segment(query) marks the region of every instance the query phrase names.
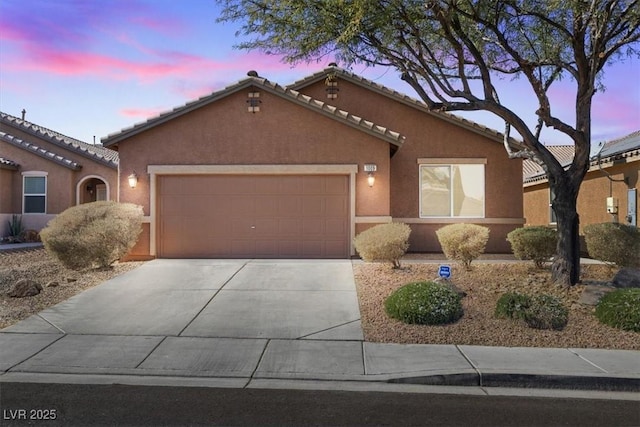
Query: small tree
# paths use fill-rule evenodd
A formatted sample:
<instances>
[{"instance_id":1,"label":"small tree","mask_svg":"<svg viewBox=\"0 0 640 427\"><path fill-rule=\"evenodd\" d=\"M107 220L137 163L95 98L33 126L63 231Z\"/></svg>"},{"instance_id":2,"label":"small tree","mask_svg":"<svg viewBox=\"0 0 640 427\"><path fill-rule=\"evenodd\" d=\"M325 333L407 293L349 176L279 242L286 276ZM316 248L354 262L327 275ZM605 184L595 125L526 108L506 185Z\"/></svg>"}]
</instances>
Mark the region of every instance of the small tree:
<instances>
[{"instance_id":1,"label":"small tree","mask_svg":"<svg viewBox=\"0 0 640 427\"><path fill-rule=\"evenodd\" d=\"M101 201L79 205L69 208L50 221L48 225L40 234L46 250L54 255L68 268L78 270L94 267L105 268L109 266L129 252L137 242L141 229L143 214L142 207L128 203L118 203L110 201Z\"/></svg>"},{"instance_id":2,"label":"small tree","mask_svg":"<svg viewBox=\"0 0 640 427\"><path fill-rule=\"evenodd\" d=\"M459 223L445 226L437 230L436 234L446 257L451 260L455 260L460 262L464 265L465 269L469 270L472 261L479 257L484 252L489 236L489 228L473 224L467 224Z\"/></svg>"},{"instance_id":3,"label":"small tree","mask_svg":"<svg viewBox=\"0 0 640 427\"><path fill-rule=\"evenodd\" d=\"M605 66L625 56L637 56L640 37L640 9L638 0L435 0L416 1L384 0L321 1L295 0L268 1L260 0L218 0L223 6L221 21L242 21L241 33L252 36L250 40L239 44L241 48L262 50L267 53L282 55L287 62L314 61L330 54L347 64L362 63L394 68L432 111L488 111L505 121L504 147L510 158L530 158L544 169L555 196L553 207L557 217L558 233L557 255L552 266L552 274L555 281L566 286L578 283L580 274L578 192L589 166L591 141L591 120L593 97L601 87L599 79ZM499 96L496 80L519 78L527 82L533 94L528 103L538 120L532 124ZM570 165L565 168L544 145L541 136L543 128L562 133L574 143L575 154ZM576 116L569 121L556 114L550 94L559 80L567 77L573 85L572 108ZM522 137L521 141L510 140L509 134L512 127Z\"/></svg>"},{"instance_id":4,"label":"small tree","mask_svg":"<svg viewBox=\"0 0 640 427\"><path fill-rule=\"evenodd\" d=\"M370 262L377 261L391 262L394 268L400 268L400 259L407 251L410 242L408 242L411 231L410 227L406 224L402 223L391 223L377 225L359 234L354 240L354 246L364 261Z\"/></svg>"}]
</instances>

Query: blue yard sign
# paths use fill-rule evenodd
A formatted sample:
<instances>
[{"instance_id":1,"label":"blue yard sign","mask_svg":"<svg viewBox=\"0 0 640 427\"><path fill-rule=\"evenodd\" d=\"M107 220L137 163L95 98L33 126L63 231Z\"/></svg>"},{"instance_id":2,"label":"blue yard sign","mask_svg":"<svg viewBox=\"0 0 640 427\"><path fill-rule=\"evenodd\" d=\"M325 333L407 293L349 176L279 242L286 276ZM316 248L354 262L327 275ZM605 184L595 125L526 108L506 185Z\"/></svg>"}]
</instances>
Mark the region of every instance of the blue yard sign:
<instances>
[{"instance_id":1,"label":"blue yard sign","mask_svg":"<svg viewBox=\"0 0 640 427\"><path fill-rule=\"evenodd\" d=\"M439 277L443 278L448 279L451 277L451 269L449 265L440 265L438 271L438 273Z\"/></svg>"}]
</instances>

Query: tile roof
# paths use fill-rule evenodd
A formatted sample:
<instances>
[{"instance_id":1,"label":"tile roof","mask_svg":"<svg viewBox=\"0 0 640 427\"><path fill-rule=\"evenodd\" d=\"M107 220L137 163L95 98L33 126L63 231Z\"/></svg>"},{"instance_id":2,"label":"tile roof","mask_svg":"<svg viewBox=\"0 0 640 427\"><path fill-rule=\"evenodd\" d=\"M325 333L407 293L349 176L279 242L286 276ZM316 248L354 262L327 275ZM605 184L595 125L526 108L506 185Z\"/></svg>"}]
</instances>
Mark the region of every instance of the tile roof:
<instances>
[{"instance_id":1,"label":"tile roof","mask_svg":"<svg viewBox=\"0 0 640 427\"><path fill-rule=\"evenodd\" d=\"M550 151L563 167L568 166L572 161L575 153L573 145L549 145L545 147ZM546 179L546 176L541 166L537 163L530 159L523 159L523 178L524 182L528 182L535 181L539 179Z\"/></svg>"},{"instance_id":2,"label":"tile roof","mask_svg":"<svg viewBox=\"0 0 640 427\"><path fill-rule=\"evenodd\" d=\"M251 76L221 90L187 103L172 110L164 112L143 122L135 124L118 132L110 134L102 140L105 145L112 145L129 137L218 100L250 86L255 86L324 115L369 134L380 138L394 145L399 146L403 143L404 138L401 134L354 115L323 102L317 100L293 90L279 85L261 77Z\"/></svg>"},{"instance_id":3,"label":"tile roof","mask_svg":"<svg viewBox=\"0 0 640 427\"><path fill-rule=\"evenodd\" d=\"M420 110L426 113L490 138L502 143L504 138L504 134L498 131L461 117L447 112L430 110L424 102L355 74L339 67L331 66L295 82L286 87L297 90L317 82L323 80L330 74L334 74L351 82L369 89L388 97ZM511 138L510 141L514 144L518 144L517 139Z\"/></svg>"},{"instance_id":4,"label":"tile roof","mask_svg":"<svg viewBox=\"0 0 640 427\"><path fill-rule=\"evenodd\" d=\"M0 140L8 143L44 158L58 164L73 170L78 170L82 168L80 164L63 156L45 149L35 144L23 140L8 134L4 132L0 132Z\"/></svg>"},{"instance_id":5,"label":"tile roof","mask_svg":"<svg viewBox=\"0 0 640 427\"><path fill-rule=\"evenodd\" d=\"M604 144L600 153L601 160L607 160L612 157L619 158L635 156L640 155L640 129L623 137L604 143ZM593 157L597 157L597 155Z\"/></svg>"},{"instance_id":6,"label":"tile roof","mask_svg":"<svg viewBox=\"0 0 640 427\"><path fill-rule=\"evenodd\" d=\"M15 169L17 169L19 165L15 162L9 159L2 157L0 157L0 168Z\"/></svg>"},{"instance_id":7,"label":"tile roof","mask_svg":"<svg viewBox=\"0 0 640 427\"><path fill-rule=\"evenodd\" d=\"M43 139L57 146L70 150L90 159L98 162L115 169L117 168L119 160L119 156L117 152L102 146L95 145L84 142L44 127L35 124L14 116L0 112L0 122L4 123L11 126Z\"/></svg>"},{"instance_id":8,"label":"tile roof","mask_svg":"<svg viewBox=\"0 0 640 427\"><path fill-rule=\"evenodd\" d=\"M597 168L599 161L601 165L623 159L640 157L640 129L626 136L604 143L600 152L592 156L590 160L590 169ZM524 184L532 184L544 182L547 178L541 167L530 159L523 160L523 180ZM563 167L569 166L573 159L574 153L574 145L561 145L557 146L546 146L558 160Z\"/></svg>"}]
</instances>

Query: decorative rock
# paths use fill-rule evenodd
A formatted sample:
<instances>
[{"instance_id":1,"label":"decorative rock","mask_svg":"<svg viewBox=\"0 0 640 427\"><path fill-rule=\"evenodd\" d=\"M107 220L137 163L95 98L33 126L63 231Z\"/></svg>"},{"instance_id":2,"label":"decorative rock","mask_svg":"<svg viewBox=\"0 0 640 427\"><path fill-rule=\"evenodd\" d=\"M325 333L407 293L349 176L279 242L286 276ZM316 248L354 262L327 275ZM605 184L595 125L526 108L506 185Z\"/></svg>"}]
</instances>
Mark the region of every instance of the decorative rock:
<instances>
[{"instance_id":1,"label":"decorative rock","mask_svg":"<svg viewBox=\"0 0 640 427\"><path fill-rule=\"evenodd\" d=\"M619 288L640 288L640 269L636 268L621 268L618 272L614 277L612 283L614 287Z\"/></svg>"},{"instance_id":2,"label":"decorative rock","mask_svg":"<svg viewBox=\"0 0 640 427\"><path fill-rule=\"evenodd\" d=\"M46 287L57 287L59 286L59 282L55 281L51 281L46 284Z\"/></svg>"},{"instance_id":3,"label":"decorative rock","mask_svg":"<svg viewBox=\"0 0 640 427\"><path fill-rule=\"evenodd\" d=\"M607 286L593 285L587 285L583 291L578 301L578 303L585 305L592 306L596 306L601 298L606 294L614 290L615 288Z\"/></svg>"},{"instance_id":4,"label":"decorative rock","mask_svg":"<svg viewBox=\"0 0 640 427\"><path fill-rule=\"evenodd\" d=\"M68 277L67 279L66 277L67 283L69 283L76 282L77 280L77 278L72 278Z\"/></svg>"},{"instance_id":5,"label":"decorative rock","mask_svg":"<svg viewBox=\"0 0 640 427\"><path fill-rule=\"evenodd\" d=\"M34 296L40 293L43 289L41 285L31 280L27 279L22 279L17 282L12 290L8 294L10 297L19 298Z\"/></svg>"}]
</instances>

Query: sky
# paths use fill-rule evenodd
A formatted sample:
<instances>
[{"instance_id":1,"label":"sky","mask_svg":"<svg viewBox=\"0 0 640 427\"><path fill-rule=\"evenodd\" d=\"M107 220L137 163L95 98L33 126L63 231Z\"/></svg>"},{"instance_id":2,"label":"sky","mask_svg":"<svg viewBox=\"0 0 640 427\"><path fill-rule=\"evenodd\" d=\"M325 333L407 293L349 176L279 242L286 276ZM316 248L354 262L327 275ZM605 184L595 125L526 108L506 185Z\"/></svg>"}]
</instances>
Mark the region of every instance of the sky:
<instances>
[{"instance_id":1,"label":"sky","mask_svg":"<svg viewBox=\"0 0 640 427\"><path fill-rule=\"evenodd\" d=\"M0 111L19 117L25 108L27 120L89 143L178 106L221 89L245 78L248 70L257 70L259 75L284 86L322 69L335 60L328 56L315 62L293 66L283 63L279 57L266 55L256 51L239 51L233 46L242 40L235 37L239 24L216 23L221 7L213 0L0 0ZM640 129L640 58L630 58L606 68L603 81L606 91L595 94L592 115L592 145L623 136ZM535 125L535 103L526 102L533 97L524 80L499 80L498 89L502 102L523 117L531 126ZM411 88L401 80L395 70L354 65L349 71L417 98ZM573 102L575 90L569 78L551 91L553 112L565 120L573 123ZM497 130L503 130L504 123L488 113L455 113ZM542 141L549 144L570 143L567 139L557 132L546 130L542 132Z\"/></svg>"}]
</instances>

